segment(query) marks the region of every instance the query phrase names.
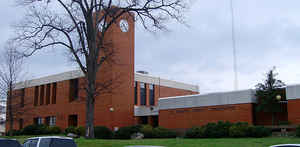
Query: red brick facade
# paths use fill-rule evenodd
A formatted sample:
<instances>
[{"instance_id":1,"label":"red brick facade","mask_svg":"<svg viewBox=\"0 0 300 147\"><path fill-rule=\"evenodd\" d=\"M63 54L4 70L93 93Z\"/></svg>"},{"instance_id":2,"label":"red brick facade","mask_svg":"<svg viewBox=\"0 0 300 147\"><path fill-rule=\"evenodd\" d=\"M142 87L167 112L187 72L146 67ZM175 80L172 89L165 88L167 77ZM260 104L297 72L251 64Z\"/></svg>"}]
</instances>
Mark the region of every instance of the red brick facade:
<instances>
[{"instance_id":1,"label":"red brick facade","mask_svg":"<svg viewBox=\"0 0 300 147\"><path fill-rule=\"evenodd\" d=\"M106 126L112 129L116 127L120 127L132 125L139 123L138 119L134 115L134 75L134 53L135 27L134 22L131 17L125 14L118 22L122 19L127 19L129 26L129 32L122 32L119 27L119 23L116 24L109 30L106 42L112 45L111 47L114 52L112 59L102 65L99 71L96 82L99 83L104 83L108 81L112 83L109 90L100 91L102 94L96 97L95 104L95 117L94 124L97 126ZM53 83L49 83L25 88L24 103L24 108L17 108L18 112L14 120L14 129L18 130L25 126L37 123L34 122L35 118L42 118L44 123L46 123L46 118L53 116L56 118L55 124L63 129L71 125L81 126L85 126L86 113L85 104L85 91L83 90L79 90L77 98L74 94L74 80L70 79ZM155 85L155 105L157 105L159 97L173 96L191 94L196 94L197 92ZM78 80L79 89L81 89L85 81L81 76ZM149 83L146 84L147 94L146 105L149 105ZM21 103L20 98L14 98L13 103L17 106ZM137 86L138 101L137 105L140 105L140 95L139 86ZM6 129L8 132L9 124L7 119ZM151 123L153 118L149 117ZM70 91L72 94L70 97Z\"/></svg>"},{"instance_id":2,"label":"red brick facade","mask_svg":"<svg viewBox=\"0 0 300 147\"><path fill-rule=\"evenodd\" d=\"M299 125L300 123L300 112L299 108L300 104L300 99L295 99L293 100L289 100L288 103L288 121L292 124Z\"/></svg>"},{"instance_id":3,"label":"red brick facade","mask_svg":"<svg viewBox=\"0 0 300 147\"><path fill-rule=\"evenodd\" d=\"M159 115L159 125L166 128L173 129L187 129L195 126L199 126L204 125L210 122L217 122L221 120L225 121L236 122L247 122L252 125L253 121L252 112L253 108L253 104L235 104L233 105L226 105L212 106L200 107L190 108L178 109L160 110Z\"/></svg>"}]
</instances>

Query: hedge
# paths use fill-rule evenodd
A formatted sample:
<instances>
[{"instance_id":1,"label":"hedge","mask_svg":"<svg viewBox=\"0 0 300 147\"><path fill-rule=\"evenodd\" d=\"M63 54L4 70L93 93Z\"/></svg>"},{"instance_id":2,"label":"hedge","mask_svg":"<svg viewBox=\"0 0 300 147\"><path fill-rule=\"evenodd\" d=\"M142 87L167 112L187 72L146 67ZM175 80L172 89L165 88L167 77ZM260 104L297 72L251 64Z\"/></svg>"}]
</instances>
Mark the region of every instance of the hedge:
<instances>
[{"instance_id":1,"label":"hedge","mask_svg":"<svg viewBox=\"0 0 300 147\"><path fill-rule=\"evenodd\" d=\"M218 138L235 137L233 138L240 137L266 137L271 135L271 130L262 126L251 126L244 122L239 122L234 124L229 122L224 122L220 121L217 123L209 123L203 126L194 127L187 130L184 137L187 138ZM300 134L300 126L299 128L299 136Z\"/></svg>"}]
</instances>

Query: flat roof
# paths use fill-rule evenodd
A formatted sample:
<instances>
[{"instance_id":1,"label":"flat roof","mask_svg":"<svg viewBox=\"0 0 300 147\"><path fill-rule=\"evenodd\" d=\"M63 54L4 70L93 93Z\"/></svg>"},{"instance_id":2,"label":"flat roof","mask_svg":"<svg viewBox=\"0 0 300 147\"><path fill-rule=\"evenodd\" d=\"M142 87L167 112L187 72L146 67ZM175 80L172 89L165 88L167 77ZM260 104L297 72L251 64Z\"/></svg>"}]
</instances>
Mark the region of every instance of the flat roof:
<instances>
[{"instance_id":1,"label":"flat roof","mask_svg":"<svg viewBox=\"0 0 300 147\"><path fill-rule=\"evenodd\" d=\"M177 109L184 108L202 107L209 106L225 105L232 104L237 104L254 103L256 102L255 91L250 89L248 90L231 91L227 92L220 92L204 94L193 95L181 96L172 97L160 98L158 104L159 102L159 110Z\"/></svg>"},{"instance_id":2,"label":"flat roof","mask_svg":"<svg viewBox=\"0 0 300 147\"><path fill-rule=\"evenodd\" d=\"M70 71L62 73L52 75L26 81L22 82L16 84L15 89L14 87L15 90L24 88L28 87L32 87L36 86L43 85L51 83L59 82L72 79L85 77L82 71L80 70L72 70L74 71ZM199 92L199 87L196 85L188 84L160 78L161 77L156 77L144 74L136 73L135 74L135 81L137 81L151 84L163 86L167 87L180 89L192 91L197 92Z\"/></svg>"}]
</instances>

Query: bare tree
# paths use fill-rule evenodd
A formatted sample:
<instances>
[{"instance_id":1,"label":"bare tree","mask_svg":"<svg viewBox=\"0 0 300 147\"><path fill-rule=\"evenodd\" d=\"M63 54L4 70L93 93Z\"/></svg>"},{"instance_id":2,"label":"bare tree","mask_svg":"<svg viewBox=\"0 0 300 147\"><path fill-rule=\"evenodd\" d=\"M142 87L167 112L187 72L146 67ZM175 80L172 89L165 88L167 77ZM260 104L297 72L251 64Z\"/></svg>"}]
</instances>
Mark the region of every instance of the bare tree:
<instances>
[{"instance_id":1,"label":"bare tree","mask_svg":"<svg viewBox=\"0 0 300 147\"><path fill-rule=\"evenodd\" d=\"M69 51L75 61L85 75L86 83L85 89L86 93L86 138L94 138L94 110L95 96L97 92L96 75L97 72L105 61L110 59L113 53L110 49L111 47L105 40L105 36L107 36L110 28L125 14L129 16L135 21L139 21L146 30L154 31L159 30L166 29L165 24L168 20L173 19L183 23L182 12L186 9L187 3L185 0L17 0L17 3L22 6L28 8L28 12L23 21L16 26L16 34L18 35L15 41L21 44L19 46L24 48L22 51L25 56L30 56L39 50L55 46L59 46Z\"/></svg>"},{"instance_id":2,"label":"bare tree","mask_svg":"<svg viewBox=\"0 0 300 147\"><path fill-rule=\"evenodd\" d=\"M6 99L7 105L7 114L8 118L5 118L8 120L9 124L9 130L14 130L13 129L13 126L15 117L18 110L16 109L20 107L19 103L13 103L14 99L20 94L19 91L13 91L15 88L16 84L22 77L22 70L23 60L21 55L17 53L15 46L11 43L13 42L8 42L5 48L5 52L2 56L0 66L0 96L2 100ZM10 137L13 133L10 131Z\"/></svg>"}]
</instances>

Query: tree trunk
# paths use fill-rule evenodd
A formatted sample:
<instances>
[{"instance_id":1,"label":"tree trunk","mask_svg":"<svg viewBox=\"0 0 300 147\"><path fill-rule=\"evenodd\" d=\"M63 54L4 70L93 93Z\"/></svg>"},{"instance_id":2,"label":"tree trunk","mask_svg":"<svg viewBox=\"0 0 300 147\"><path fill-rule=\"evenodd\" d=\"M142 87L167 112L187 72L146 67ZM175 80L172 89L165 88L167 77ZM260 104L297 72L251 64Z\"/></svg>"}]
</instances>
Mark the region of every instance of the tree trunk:
<instances>
[{"instance_id":1,"label":"tree trunk","mask_svg":"<svg viewBox=\"0 0 300 147\"><path fill-rule=\"evenodd\" d=\"M89 139L95 138L94 131L94 113L95 95L96 89L95 85L96 81L96 77L97 71L95 65L95 61L91 60L88 60L88 70L86 77L87 81L86 96L87 94L86 103L86 138L91 138Z\"/></svg>"},{"instance_id":2,"label":"tree trunk","mask_svg":"<svg viewBox=\"0 0 300 147\"><path fill-rule=\"evenodd\" d=\"M13 131L13 120L12 105L12 83L10 83L9 86L9 92L7 100L8 102L8 107L7 105L8 109L9 125L9 136L13 136L12 132L13 133L12 129Z\"/></svg>"},{"instance_id":3,"label":"tree trunk","mask_svg":"<svg viewBox=\"0 0 300 147\"><path fill-rule=\"evenodd\" d=\"M275 123L275 112L272 112L272 124L274 127Z\"/></svg>"},{"instance_id":4,"label":"tree trunk","mask_svg":"<svg viewBox=\"0 0 300 147\"><path fill-rule=\"evenodd\" d=\"M96 137L94 135L94 101L93 103L94 96L93 94L87 93L88 97L87 95L86 108L87 109L86 112L86 138L92 138Z\"/></svg>"}]
</instances>

